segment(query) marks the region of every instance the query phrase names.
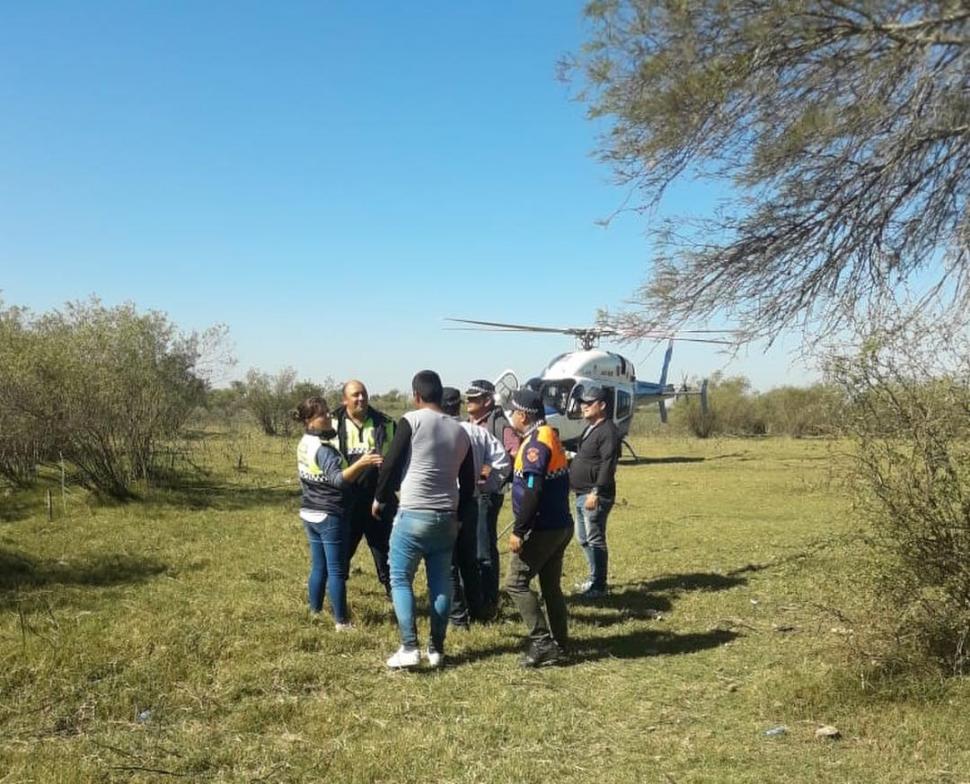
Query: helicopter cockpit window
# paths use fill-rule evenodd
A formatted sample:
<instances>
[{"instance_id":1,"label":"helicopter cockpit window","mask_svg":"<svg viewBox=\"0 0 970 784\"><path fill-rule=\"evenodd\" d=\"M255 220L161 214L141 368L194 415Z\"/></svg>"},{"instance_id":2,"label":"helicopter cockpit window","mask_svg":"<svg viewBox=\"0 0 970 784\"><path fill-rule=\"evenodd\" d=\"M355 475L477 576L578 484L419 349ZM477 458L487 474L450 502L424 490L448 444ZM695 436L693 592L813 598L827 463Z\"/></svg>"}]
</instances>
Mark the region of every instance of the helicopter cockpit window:
<instances>
[{"instance_id":1,"label":"helicopter cockpit window","mask_svg":"<svg viewBox=\"0 0 970 784\"><path fill-rule=\"evenodd\" d=\"M583 392L583 384L578 384L573 389L569 397L566 413L567 417L574 420L583 418L580 404L580 397Z\"/></svg>"},{"instance_id":2,"label":"helicopter cockpit window","mask_svg":"<svg viewBox=\"0 0 970 784\"><path fill-rule=\"evenodd\" d=\"M541 393L544 406L546 410L547 414L553 412L563 415L567 415L567 409L570 399L570 392L573 388L575 381L571 379L563 379L565 380L547 381L542 382Z\"/></svg>"}]
</instances>

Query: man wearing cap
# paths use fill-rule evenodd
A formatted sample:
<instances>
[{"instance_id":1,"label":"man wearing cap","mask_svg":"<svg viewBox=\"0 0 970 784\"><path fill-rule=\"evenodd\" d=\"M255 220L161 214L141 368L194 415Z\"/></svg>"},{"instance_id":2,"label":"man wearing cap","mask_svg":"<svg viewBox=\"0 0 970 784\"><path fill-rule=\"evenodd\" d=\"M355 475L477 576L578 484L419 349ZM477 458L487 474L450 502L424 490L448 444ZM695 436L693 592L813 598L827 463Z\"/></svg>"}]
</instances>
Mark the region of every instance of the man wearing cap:
<instances>
[{"instance_id":1,"label":"man wearing cap","mask_svg":"<svg viewBox=\"0 0 970 784\"><path fill-rule=\"evenodd\" d=\"M519 663L525 667L536 667L556 664L562 662L568 639L567 610L561 587L563 555L571 537L573 524L569 511L567 459L557 433L544 422L541 396L532 390L520 389L513 393L511 423L523 439L515 460L512 488L513 530L509 539L510 560L506 580L506 588L528 628L530 647ZM548 621L529 583L537 576L548 616Z\"/></svg>"},{"instance_id":2,"label":"man wearing cap","mask_svg":"<svg viewBox=\"0 0 970 784\"><path fill-rule=\"evenodd\" d=\"M569 484L576 496L576 531L577 539L585 554L589 567L589 576L579 587L580 595L590 599L605 596L608 589L607 579L608 553L606 536L607 518L614 503L616 491L615 476L621 441L619 433L614 423L607 415L607 398L604 390L597 386L589 386L580 394L581 412L588 425L581 435L578 447L569 469Z\"/></svg>"},{"instance_id":3,"label":"man wearing cap","mask_svg":"<svg viewBox=\"0 0 970 784\"><path fill-rule=\"evenodd\" d=\"M497 541L498 518L504 499L502 487L498 486L492 492L480 492L478 499L477 554L484 604L484 614L494 616L498 603L498 596L500 569ZM511 461L516 457L520 443L520 438L506 417L501 407L494 404L495 386L487 379L476 379L470 383L465 392L466 406L470 422L483 427L503 445Z\"/></svg>"},{"instance_id":4,"label":"man wearing cap","mask_svg":"<svg viewBox=\"0 0 970 784\"><path fill-rule=\"evenodd\" d=\"M454 586L450 621L453 627L468 629L471 620L480 621L490 619L495 610L486 606L483 594L477 551L480 496L490 494L500 489L511 472L511 461L502 443L483 427L468 421L459 421L460 425L469 437L475 472L478 482L475 491L476 500L463 508L453 557L452 574ZM441 406L443 413L458 420L461 403L461 393L454 387L444 387Z\"/></svg>"}]
</instances>

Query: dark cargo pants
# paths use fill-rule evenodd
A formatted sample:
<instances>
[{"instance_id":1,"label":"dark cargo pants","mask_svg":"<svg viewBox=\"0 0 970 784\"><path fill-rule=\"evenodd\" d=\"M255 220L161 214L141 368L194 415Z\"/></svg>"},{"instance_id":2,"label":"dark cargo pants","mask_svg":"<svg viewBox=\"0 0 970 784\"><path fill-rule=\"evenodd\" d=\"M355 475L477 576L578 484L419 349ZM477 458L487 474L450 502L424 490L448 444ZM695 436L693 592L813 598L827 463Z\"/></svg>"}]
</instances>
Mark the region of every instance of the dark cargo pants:
<instances>
[{"instance_id":1,"label":"dark cargo pants","mask_svg":"<svg viewBox=\"0 0 970 784\"><path fill-rule=\"evenodd\" d=\"M561 587L561 582L564 552L572 536L572 526L568 528L531 531L519 553L510 555L505 587L527 627L530 639L535 643L552 639L563 648L568 644L567 608ZM531 580L537 576L539 580L539 585L548 615L548 623L536 594L530 587Z\"/></svg>"}]
</instances>

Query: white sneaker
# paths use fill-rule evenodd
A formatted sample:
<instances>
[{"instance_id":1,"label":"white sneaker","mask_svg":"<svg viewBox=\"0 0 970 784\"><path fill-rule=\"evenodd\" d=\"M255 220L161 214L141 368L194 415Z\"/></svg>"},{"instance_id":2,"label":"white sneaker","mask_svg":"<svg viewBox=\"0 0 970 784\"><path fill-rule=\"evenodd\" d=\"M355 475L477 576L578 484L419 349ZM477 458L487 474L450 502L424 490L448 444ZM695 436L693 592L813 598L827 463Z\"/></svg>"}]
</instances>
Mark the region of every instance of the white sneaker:
<instances>
[{"instance_id":1,"label":"white sneaker","mask_svg":"<svg viewBox=\"0 0 970 784\"><path fill-rule=\"evenodd\" d=\"M338 632L344 632L354 630L355 626L351 622L347 622L343 623L337 622L335 625L335 630Z\"/></svg>"},{"instance_id":2,"label":"white sneaker","mask_svg":"<svg viewBox=\"0 0 970 784\"><path fill-rule=\"evenodd\" d=\"M574 584L573 590L573 594L583 594L590 590L593 586L593 582L591 578L588 578L581 583Z\"/></svg>"},{"instance_id":3,"label":"white sneaker","mask_svg":"<svg viewBox=\"0 0 970 784\"><path fill-rule=\"evenodd\" d=\"M420 663L420 652L417 648L409 649L402 645L386 662L387 667L394 669L400 669L414 667Z\"/></svg>"},{"instance_id":4,"label":"white sneaker","mask_svg":"<svg viewBox=\"0 0 970 784\"><path fill-rule=\"evenodd\" d=\"M429 647L426 652L426 656L429 667L433 669L441 668L444 664L445 658L445 654L439 652Z\"/></svg>"}]
</instances>

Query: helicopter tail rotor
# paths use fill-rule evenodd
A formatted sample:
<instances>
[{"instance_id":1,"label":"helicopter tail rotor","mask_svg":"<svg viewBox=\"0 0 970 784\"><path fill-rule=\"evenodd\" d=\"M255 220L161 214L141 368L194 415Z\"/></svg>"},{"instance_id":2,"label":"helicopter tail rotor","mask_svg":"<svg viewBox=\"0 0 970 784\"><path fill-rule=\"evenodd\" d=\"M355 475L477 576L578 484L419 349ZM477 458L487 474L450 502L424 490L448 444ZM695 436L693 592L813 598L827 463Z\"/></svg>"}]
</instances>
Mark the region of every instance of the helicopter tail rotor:
<instances>
[{"instance_id":1,"label":"helicopter tail rotor","mask_svg":"<svg viewBox=\"0 0 970 784\"><path fill-rule=\"evenodd\" d=\"M661 388L666 387L669 367L672 358L673 350L673 339L670 339L664 357L659 383Z\"/></svg>"}]
</instances>

